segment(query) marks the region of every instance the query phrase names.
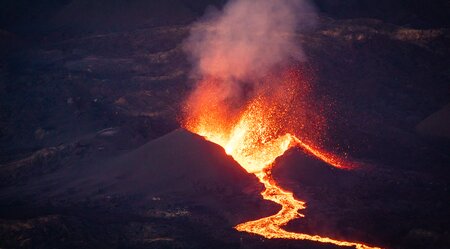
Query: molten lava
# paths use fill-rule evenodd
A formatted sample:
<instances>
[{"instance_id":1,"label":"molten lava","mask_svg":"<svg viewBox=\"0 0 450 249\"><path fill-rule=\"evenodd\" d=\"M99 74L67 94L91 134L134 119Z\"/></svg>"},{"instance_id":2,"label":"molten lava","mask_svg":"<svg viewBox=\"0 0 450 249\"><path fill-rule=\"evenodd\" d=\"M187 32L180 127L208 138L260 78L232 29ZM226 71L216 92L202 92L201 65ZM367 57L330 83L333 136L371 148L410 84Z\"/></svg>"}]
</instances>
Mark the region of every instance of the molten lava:
<instances>
[{"instance_id":1,"label":"molten lava","mask_svg":"<svg viewBox=\"0 0 450 249\"><path fill-rule=\"evenodd\" d=\"M245 103L241 103L240 107L236 111L230 103L234 100L217 98L225 90L213 79L205 80L200 83L187 102L185 125L187 129L204 137L208 140L222 146L228 155L232 156L247 172L255 174L261 183L265 185L265 189L261 194L264 199L272 201L281 205L281 210L274 215L256 220L238 224L235 228L240 231L256 234L269 238L308 240L334 244L340 246L352 246L365 249L374 248L361 243L342 241L326 237L286 231L282 227L292 220L304 216L298 211L306 208L305 202L295 199L292 193L282 189L271 176L271 167L276 158L282 155L291 147L298 146L327 163L338 168L353 168L339 157L335 156L301 140L289 130L295 128L294 123L298 123L297 119L292 117L296 109L295 101L306 88L302 88L302 83L297 72L289 72L275 90L268 85L260 87Z\"/></svg>"}]
</instances>

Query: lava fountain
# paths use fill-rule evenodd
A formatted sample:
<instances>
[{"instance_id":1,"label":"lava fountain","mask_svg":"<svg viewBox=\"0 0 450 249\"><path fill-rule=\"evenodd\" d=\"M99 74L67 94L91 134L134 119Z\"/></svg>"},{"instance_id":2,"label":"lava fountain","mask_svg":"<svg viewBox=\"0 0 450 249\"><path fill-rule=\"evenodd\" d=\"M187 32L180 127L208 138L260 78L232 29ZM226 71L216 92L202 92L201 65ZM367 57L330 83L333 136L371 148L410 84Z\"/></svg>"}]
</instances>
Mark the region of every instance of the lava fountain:
<instances>
[{"instance_id":1,"label":"lava fountain","mask_svg":"<svg viewBox=\"0 0 450 249\"><path fill-rule=\"evenodd\" d=\"M281 205L281 211L271 216L239 224L234 228L239 231L257 234L269 239L275 238L301 240L307 240L334 244L340 246L351 246L362 249L377 248L366 245L362 243L343 241L326 237L286 231L283 226L293 219L304 217L299 211L306 208L306 202L295 199L292 193L281 188L271 175L271 169L276 158L282 155L291 147L297 146L334 167L345 169L350 169L354 167L343 159L320 149L310 141L305 142L293 133L297 127L301 127L300 115L303 111L298 105L298 101L309 89L307 82L301 79L301 73L295 70L290 70L278 79L274 77L266 77L247 99L244 103L237 103L232 99L219 99L223 91L217 81L222 80L211 78L202 80L186 102L184 125L187 129L202 136L206 139L223 147L226 153L231 156L248 172L254 174L264 186L265 190L261 194L264 199L272 201ZM264 82L269 82L278 81L275 89Z\"/></svg>"}]
</instances>

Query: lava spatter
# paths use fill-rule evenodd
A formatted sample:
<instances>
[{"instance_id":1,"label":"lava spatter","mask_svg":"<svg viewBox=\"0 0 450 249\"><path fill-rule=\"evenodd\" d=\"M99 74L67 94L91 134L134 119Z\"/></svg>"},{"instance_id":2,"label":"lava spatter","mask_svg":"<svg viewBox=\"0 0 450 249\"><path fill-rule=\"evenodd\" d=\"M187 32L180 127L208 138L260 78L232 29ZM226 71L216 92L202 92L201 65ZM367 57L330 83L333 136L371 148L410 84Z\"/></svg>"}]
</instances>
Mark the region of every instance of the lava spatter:
<instances>
[{"instance_id":1,"label":"lava spatter","mask_svg":"<svg viewBox=\"0 0 450 249\"><path fill-rule=\"evenodd\" d=\"M293 99L298 98L298 91L296 78L289 77L276 91L269 90L257 93L238 111L230 111L228 106L215 96L221 90L216 88L214 82L206 81L200 83L198 88L188 100L187 105L188 110L184 125L189 130L202 136L206 139L223 147L226 153L231 156L248 172L254 174L264 186L265 190L261 194L264 199L269 200L281 205L281 210L274 215L240 224L234 227L239 231L257 234L269 239L276 238L283 239L306 240L328 243L340 246L351 246L361 249L375 249L380 247L372 247L362 243L345 241L314 235L286 231L282 228L290 221L304 216L300 211L306 208L306 202L294 198L293 193L282 189L271 176L271 168L276 158L282 155L291 147L298 146L323 161L334 167L348 169L353 167L339 157L324 151L309 143L304 142L287 130L291 129L289 119Z\"/></svg>"}]
</instances>

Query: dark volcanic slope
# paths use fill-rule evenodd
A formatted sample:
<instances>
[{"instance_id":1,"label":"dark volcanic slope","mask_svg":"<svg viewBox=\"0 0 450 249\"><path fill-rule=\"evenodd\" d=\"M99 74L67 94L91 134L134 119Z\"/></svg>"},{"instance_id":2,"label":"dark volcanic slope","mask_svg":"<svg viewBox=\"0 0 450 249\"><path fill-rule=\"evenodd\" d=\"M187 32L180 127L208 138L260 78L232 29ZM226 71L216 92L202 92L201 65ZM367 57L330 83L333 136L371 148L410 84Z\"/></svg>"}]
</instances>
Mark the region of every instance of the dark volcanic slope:
<instances>
[{"instance_id":1,"label":"dark volcanic slope","mask_svg":"<svg viewBox=\"0 0 450 249\"><path fill-rule=\"evenodd\" d=\"M131 152L119 157L107 160L92 160L88 163L80 164L60 169L53 173L32 180L20 187L7 188L2 191L4 197L11 198L23 198L39 202L61 200L73 202L83 201L87 198L92 199L104 198L113 195L122 195L133 198L144 204L149 201L162 198L177 199L193 203L204 200L209 203L220 202L227 196L237 196L249 194L257 194L261 187L255 177L249 174L230 157L225 154L222 148L205 140L198 136L183 130L177 130L162 137L152 141ZM219 207L224 205L217 203Z\"/></svg>"},{"instance_id":2,"label":"dark volcanic slope","mask_svg":"<svg viewBox=\"0 0 450 249\"><path fill-rule=\"evenodd\" d=\"M218 238L236 242L229 233L238 234L231 228L237 223L273 212L274 205L264 203L259 198L261 186L253 175L247 173L218 146L209 142L198 136L183 130L177 130L148 143L131 152L119 157L105 161L100 160L61 168L50 174L35 178L20 186L3 188L0 193L1 206L0 237L5 239L0 246L17 246L25 240L30 239L39 246L53 244L60 246L76 246L70 235L51 232L47 235L42 229L58 230L61 225L98 233L98 223L119 227L127 233L148 226L154 226L155 233L144 238L128 238L125 243L147 243L162 233L168 236L181 236L181 240L170 237L169 241L181 241L194 239L201 235L203 239L196 242L189 242L187 248L195 248L196 243L204 245ZM114 236L118 232L106 229L108 234L100 234L98 238L90 238L77 231L73 232L84 239L83 246L94 246L100 243L102 247L109 243L118 246L117 242L106 236ZM203 229L210 230L208 235L202 235ZM81 228L72 222L82 222ZM222 242L215 241L215 245L220 246ZM130 230L130 223L137 227ZM200 228L192 231L192 226ZM172 224L168 228L164 224Z\"/></svg>"},{"instance_id":3,"label":"dark volcanic slope","mask_svg":"<svg viewBox=\"0 0 450 249\"><path fill-rule=\"evenodd\" d=\"M360 168L351 171L336 169L297 149L292 149L284 156L278 159L273 171L274 176L281 186L294 192L296 197L307 202L307 208L304 212L305 218L293 221L288 227L292 230L296 230L365 242L389 248L447 248L450 242L448 237L450 224L449 220L450 210L447 205L449 184L446 176L427 174L410 171L374 167L366 163L360 162Z\"/></svg>"}]
</instances>

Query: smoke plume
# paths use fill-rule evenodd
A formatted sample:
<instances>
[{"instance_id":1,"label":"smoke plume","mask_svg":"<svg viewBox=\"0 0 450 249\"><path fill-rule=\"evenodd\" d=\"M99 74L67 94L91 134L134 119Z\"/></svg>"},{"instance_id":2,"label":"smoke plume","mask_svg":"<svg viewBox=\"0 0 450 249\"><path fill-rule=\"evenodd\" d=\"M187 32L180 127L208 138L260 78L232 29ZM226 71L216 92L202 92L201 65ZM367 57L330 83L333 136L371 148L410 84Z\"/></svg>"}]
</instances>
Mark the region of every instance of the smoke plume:
<instances>
[{"instance_id":1,"label":"smoke plume","mask_svg":"<svg viewBox=\"0 0 450 249\"><path fill-rule=\"evenodd\" d=\"M305 0L230 0L221 11L209 11L204 18L192 26L190 35L183 45L193 65L192 76L200 81L207 79L214 79L222 98L235 97L242 93L242 88L245 84L256 85L260 79L275 69L283 66L287 63L294 61L301 61L305 60L304 54L299 44L295 39L295 34L314 25L315 21L314 8Z\"/></svg>"}]
</instances>

